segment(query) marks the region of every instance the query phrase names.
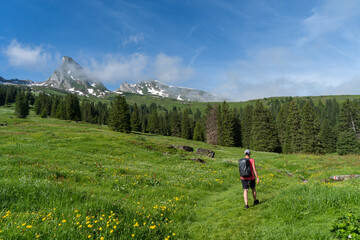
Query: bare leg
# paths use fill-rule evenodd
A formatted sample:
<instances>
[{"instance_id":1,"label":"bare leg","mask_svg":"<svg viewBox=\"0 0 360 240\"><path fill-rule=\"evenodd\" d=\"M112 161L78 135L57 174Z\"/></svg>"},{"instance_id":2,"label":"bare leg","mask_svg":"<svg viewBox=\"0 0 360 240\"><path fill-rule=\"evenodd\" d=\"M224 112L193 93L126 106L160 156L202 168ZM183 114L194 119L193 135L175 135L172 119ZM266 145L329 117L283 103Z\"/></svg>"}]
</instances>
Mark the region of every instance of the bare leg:
<instances>
[{"instance_id":1,"label":"bare leg","mask_svg":"<svg viewBox=\"0 0 360 240\"><path fill-rule=\"evenodd\" d=\"M244 189L244 199L245 205L248 205L248 189Z\"/></svg>"},{"instance_id":2,"label":"bare leg","mask_svg":"<svg viewBox=\"0 0 360 240\"><path fill-rule=\"evenodd\" d=\"M256 190L254 187L252 190L252 193L254 201L256 201Z\"/></svg>"}]
</instances>

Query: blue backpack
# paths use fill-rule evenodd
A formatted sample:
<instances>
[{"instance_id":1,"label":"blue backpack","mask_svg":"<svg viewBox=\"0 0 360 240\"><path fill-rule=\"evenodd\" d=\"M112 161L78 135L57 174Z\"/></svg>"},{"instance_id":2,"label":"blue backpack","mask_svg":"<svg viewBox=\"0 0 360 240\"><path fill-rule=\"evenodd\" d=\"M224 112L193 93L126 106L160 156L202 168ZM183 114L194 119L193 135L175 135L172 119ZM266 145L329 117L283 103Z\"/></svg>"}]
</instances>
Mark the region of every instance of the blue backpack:
<instances>
[{"instance_id":1,"label":"blue backpack","mask_svg":"<svg viewBox=\"0 0 360 240\"><path fill-rule=\"evenodd\" d=\"M247 178L252 176L251 167L250 159L248 158L243 158L239 160L239 168L240 176L244 178Z\"/></svg>"}]
</instances>

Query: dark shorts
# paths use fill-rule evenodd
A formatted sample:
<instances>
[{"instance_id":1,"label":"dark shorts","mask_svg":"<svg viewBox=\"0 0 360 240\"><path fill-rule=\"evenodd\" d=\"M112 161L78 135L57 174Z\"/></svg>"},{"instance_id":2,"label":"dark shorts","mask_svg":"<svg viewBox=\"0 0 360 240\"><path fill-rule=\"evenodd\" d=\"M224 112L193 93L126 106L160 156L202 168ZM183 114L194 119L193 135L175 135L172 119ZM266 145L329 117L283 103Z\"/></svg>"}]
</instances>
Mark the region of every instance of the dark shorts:
<instances>
[{"instance_id":1,"label":"dark shorts","mask_svg":"<svg viewBox=\"0 0 360 240\"><path fill-rule=\"evenodd\" d=\"M255 179L253 180L249 180L241 179L242 185L244 190L245 189L249 189L249 186L251 189L255 189L256 183L255 184Z\"/></svg>"}]
</instances>

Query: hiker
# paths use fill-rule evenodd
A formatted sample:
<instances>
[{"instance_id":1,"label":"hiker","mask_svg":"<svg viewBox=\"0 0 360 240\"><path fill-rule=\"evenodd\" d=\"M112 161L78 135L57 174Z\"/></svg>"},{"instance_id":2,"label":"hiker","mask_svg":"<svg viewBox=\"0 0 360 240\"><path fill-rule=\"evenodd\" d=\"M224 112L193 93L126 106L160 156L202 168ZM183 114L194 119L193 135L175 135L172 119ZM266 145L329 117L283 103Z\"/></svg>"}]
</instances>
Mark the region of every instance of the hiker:
<instances>
[{"instance_id":1,"label":"hiker","mask_svg":"<svg viewBox=\"0 0 360 240\"><path fill-rule=\"evenodd\" d=\"M259 204L259 200L256 199L256 191L255 187L257 182L258 184L259 182L259 178L256 170L255 163L254 159L250 158L251 153L249 149L244 150L245 158L243 158L239 160L239 169L241 177L241 180L244 192L243 197L244 195L245 209L249 209L248 200L248 193L249 187L251 188L254 201L254 205L255 205ZM255 182L255 174L256 175L256 184Z\"/></svg>"}]
</instances>

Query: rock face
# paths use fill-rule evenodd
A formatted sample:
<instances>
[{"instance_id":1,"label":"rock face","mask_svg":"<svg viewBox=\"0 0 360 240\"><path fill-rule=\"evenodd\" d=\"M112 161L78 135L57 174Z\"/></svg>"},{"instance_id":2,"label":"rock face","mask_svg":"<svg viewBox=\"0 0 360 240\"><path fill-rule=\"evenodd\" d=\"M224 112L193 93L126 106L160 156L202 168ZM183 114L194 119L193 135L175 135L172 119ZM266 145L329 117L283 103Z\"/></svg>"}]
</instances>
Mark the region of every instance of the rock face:
<instances>
[{"instance_id":1,"label":"rock face","mask_svg":"<svg viewBox=\"0 0 360 240\"><path fill-rule=\"evenodd\" d=\"M196 154L204 155L210 157L210 158L214 158L215 154L215 152L207 149L198 148L196 152Z\"/></svg>"},{"instance_id":2,"label":"rock face","mask_svg":"<svg viewBox=\"0 0 360 240\"><path fill-rule=\"evenodd\" d=\"M64 56L60 65L45 82L43 85L64 90L81 95L85 95L90 96L90 95L97 96L105 96L106 93L110 91L99 81L94 78L91 74L86 71L77 63L70 57Z\"/></svg>"},{"instance_id":3,"label":"rock face","mask_svg":"<svg viewBox=\"0 0 360 240\"><path fill-rule=\"evenodd\" d=\"M171 98L184 101L193 101L206 102L217 101L220 99L204 91L186 88L170 86L166 84L160 82L156 80L148 80L150 81L145 81L135 84L130 84L126 82L120 85L120 87L114 92L126 92L138 94L143 95L150 95L162 97Z\"/></svg>"}]
</instances>

